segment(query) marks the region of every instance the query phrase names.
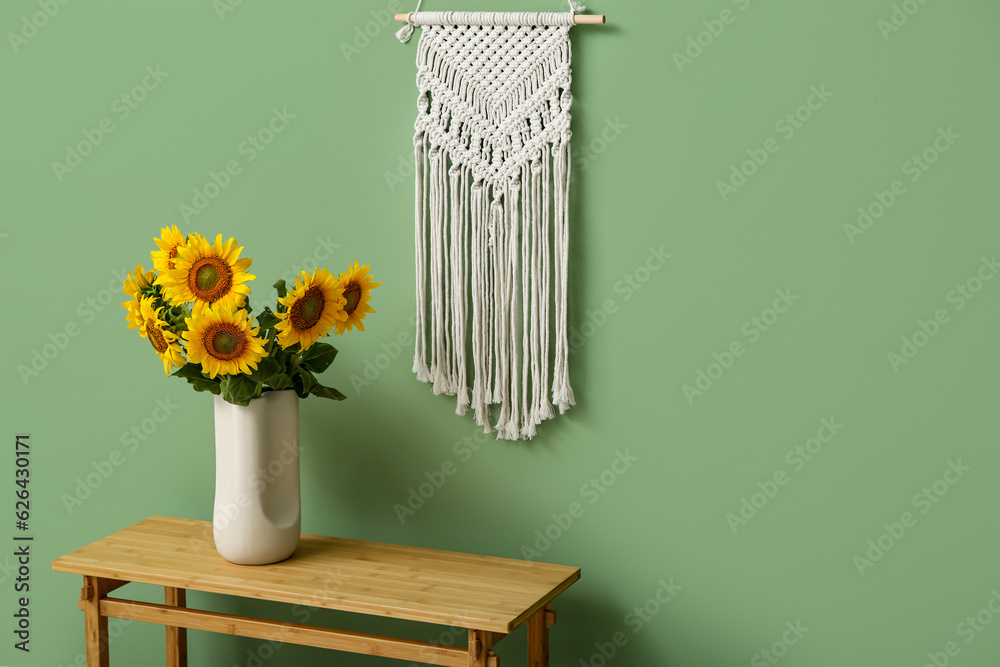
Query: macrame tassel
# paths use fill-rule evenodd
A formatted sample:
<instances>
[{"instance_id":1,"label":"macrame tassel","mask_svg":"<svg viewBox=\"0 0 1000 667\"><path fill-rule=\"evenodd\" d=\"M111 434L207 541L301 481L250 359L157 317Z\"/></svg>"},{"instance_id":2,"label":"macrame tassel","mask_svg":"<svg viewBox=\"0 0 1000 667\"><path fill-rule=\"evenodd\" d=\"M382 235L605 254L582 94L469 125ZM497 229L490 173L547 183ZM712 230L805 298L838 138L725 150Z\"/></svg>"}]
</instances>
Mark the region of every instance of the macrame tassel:
<instances>
[{"instance_id":1,"label":"macrame tassel","mask_svg":"<svg viewBox=\"0 0 1000 667\"><path fill-rule=\"evenodd\" d=\"M426 200L427 166L425 159L425 134L419 131L414 137L415 177L415 215L416 219L415 234L416 296L416 326L413 370L420 382L429 382L431 377L426 358L427 351L426 336L427 325L425 320L427 309L426 284L427 280L427 219L425 214ZM427 106L427 95L422 93L417 104L425 111Z\"/></svg>"},{"instance_id":2,"label":"macrame tassel","mask_svg":"<svg viewBox=\"0 0 1000 667\"><path fill-rule=\"evenodd\" d=\"M451 181L451 208L450 257L451 279L450 291L451 299L451 341L452 345L450 385L452 393L457 394L456 414L464 415L470 403L466 375L466 314L467 294L465 273L467 245L466 219L468 210L468 187L467 172L456 165L450 169Z\"/></svg>"},{"instance_id":3,"label":"macrame tassel","mask_svg":"<svg viewBox=\"0 0 1000 667\"><path fill-rule=\"evenodd\" d=\"M447 367L448 361L445 306L446 299L444 275L445 271L445 260L443 250L444 236L445 199L447 190L444 165L444 155L439 146L434 146L429 150L430 173L430 248L431 308L432 312L431 331L432 353L430 371L433 378L433 390L435 394L447 393L448 385Z\"/></svg>"},{"instance_id":4,"label":"macrame tassel","mask_svg":"<svg viewBox=\"0 0 1000 667\"><path fill-rule=\"evenodd\" d=\"M509 392L510 378L509 295L510 285L509 274L507 210L505 204L508 198L502 195L501 199L495 200L491 212L495 234L494 240L495 260L494 273L495 279L494 320L496 357L494 403L500 404L501 408L497 422L494 426L498 432L498 439L506 439L510 412Z\"/></svg>"},{"instance_id":5,"label":"macrame tassel","mask_svg":"<svg viewBox=\"0 0 1000 667\"><path fill-rule=\"evenodd\" d=\"M489 314L489 338L488 350L489 372L492 389L490 403L501 404L503 394L501 390L502 374L502 365L506 359L502 333L502 292L504 285L502 269L505 265L505 256L503 240L503 211L502 200L494 199L490 207L489 244L491 264L489 287L492 302ZM498 196L494 188L494 197Z\"/></svg>"},{"instance_id":6,"label":"macrame tassel","mask_svg":"<svg viewBox=\"0 0 1000 667\"><path fill-rule=\"evenodd\" d=\"M486 339L488 326L486 277L487 273L487 232L488 206L482 181L478 180L472 185L470 210L471 216L471 241L470 264L472 299L473 336L472 341L473 366L474 372L471 404L474 409L476 424L484 428L485 433L491 432L488 404L488 384L486 366L488 362Z\"/></svg>"},{"instance_id":7,"label":"macrame tassel","mask_svg":"<svg viewBox=\"0 0 1000 667\"><path fill-rule=\"evenodd\" d=\"M484 355L483 366L483 383L484 399L487 405L495 403L495 369L497 355L495 341L496 288L494 270L496 262L494 207L491 202L491 187L483 186L483 241L482 270L484 291L482 302L484 310L482 317L482 347Z\"/></svg>"},{"instance_id":8,"label":"macrame tassel","mask_svg":"<svg viewBox=\"0 0 1000 667\"><path fill-rule=\"evenodd\" d=\"M538 419L539 374L538 317L538 242L540 206L539 190L541 166L537 158L523 169L523 179L528 185L524 200L524 211L522 233L522 270L521 275L522 297L522 319L523 325L522 348L524 352L522 363L522 401L523 421L521 431L521 438L531 439L535 436Z\"/></svg>"},{"instance_id":9,"label":"macrame tassel","mask_svg":"<svg viewBox=\"0 0 1000 667\"><path fill-rule=\"evenodd\" d=\"M521 315L520 300L520 265L521 251L519 239L520 223L520 203L521 181L516 177L509 183L505 220L508 231L508 253L507 282L504 305L507 315L506 335L509 359L509 377L504 399L509 415L506 427L500 437L509 440L518 440L521 428L519 398L520 372L520 349L519 323Z\"/></svg>"},{"instance_id":10,"label":"macrame tassel","mask_svg":"<svg viewBox=\"0 0 1000 667\"><path fill-rule=\"evenodd\" d=\"M569 382L568 363L567 304L568 272L568 194L570 152L568 140L553 147L554 164L553 173L555 195L554 208L554 217L555 295L556 338L555 343L555 358L552 395L553 403L558 406L562 415L576 402Z\"/></svg>"},{"instance_id":11,"label":"macrame tassel","mask_svg":"<svg viewBox=\"0 0 1000 667\"><path fill-rule=\"evenodd\" d=\"M551 273L552 267L550 238L552 197L551 151L546 146L541 152L541 178L542 184L540 234L540 269L539 318L540 322L539 333L540 385L538 416L540 420L551 419L556 415L548 396L549 380L550 336L550 301L552 296Z\"/></svg>"}]
</instances>

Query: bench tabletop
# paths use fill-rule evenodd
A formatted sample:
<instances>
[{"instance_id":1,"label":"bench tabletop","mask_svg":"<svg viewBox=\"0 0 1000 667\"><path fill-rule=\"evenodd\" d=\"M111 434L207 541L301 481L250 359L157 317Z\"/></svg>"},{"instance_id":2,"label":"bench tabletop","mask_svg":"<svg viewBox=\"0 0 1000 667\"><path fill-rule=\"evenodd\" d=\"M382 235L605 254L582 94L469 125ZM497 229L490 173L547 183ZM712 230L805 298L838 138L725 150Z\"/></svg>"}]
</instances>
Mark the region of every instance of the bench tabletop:
<instances>
[{"instance_id":1,"label":"bench tabletop","mask_svg":"<svg viewBox=\"0 0 1000 667\"><path fill-rule=\"evenodd\" d=\"M291 559L270 565L250 566L231 564L215 552L211 522L154 516L52 561L56 571L209 592L504 633L508 633L580 578L580 568L567 566L306 534Z\"/></svg>"}]
</instances>

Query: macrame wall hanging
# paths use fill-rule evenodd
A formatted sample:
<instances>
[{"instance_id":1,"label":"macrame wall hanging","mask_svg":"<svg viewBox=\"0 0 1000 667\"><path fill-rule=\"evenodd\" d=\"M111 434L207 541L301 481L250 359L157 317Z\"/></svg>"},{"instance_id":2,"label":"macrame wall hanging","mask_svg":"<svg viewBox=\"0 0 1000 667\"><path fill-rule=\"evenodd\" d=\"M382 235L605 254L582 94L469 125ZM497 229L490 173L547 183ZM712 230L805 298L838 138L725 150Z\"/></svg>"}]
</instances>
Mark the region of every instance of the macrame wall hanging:
<instances>
[{"instance_id":1,"label":"macrame wall hanging","mask_svg":"<svg viewBox=\"0 0 1000 667\"><path fill-rule=\"evenodd\" d=\"M577 23L604 23L604 16L579 15L585 8L570 0L570 13L419 12L414 12L395 17L407 23L396 36L407 42L415 26L422 26L417 58L418 111L413 142L415 153L416 330L413 371L438 394L457 395L457 414L473 409L476 423L502 440L532 439L540 422L575 404L568 371L567 302L570 161L571 51L568 28ZM489 406L500 405L494 423Z\"/></svg>"}]
</instances>

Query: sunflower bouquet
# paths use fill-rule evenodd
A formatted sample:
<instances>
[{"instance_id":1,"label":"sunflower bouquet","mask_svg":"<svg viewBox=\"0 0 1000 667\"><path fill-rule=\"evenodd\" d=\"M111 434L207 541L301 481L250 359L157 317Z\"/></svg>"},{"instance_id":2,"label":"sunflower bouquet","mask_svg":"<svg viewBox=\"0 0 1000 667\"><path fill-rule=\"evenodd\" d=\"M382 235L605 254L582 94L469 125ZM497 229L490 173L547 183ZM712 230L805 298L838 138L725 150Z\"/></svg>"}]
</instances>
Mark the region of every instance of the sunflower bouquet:
<instances>
[{"instance_id":1,"label":"sunflower bouquet","mask_svg":"<svg viewBox=\"0 0 1000 667\"><path fill-rule=\"evenodd\" d=\"M149 341L163 365L165 373L186 379L196 391L207 391L223 397L228 402L244 406L267 391L294 389L302 399L311 394L340 401L346 397L339 391L321 384L315 376L327 369L338 353L332 345L318 341L332 331L339 335L356 328L363 331L366 314L375 312L369 304L372 290L382 283L373 283L368 266L357 263L336 277L325 268L299 274L291 290L282 279L274 284L278 297L274 310L266 306L254 319L250 302L251 258L239 258L243 249L232 237L223 244L221 234L212 242L195 232L185 236L175 226L162 229L152 255L153 269L145 272L140 263L123 283L127 325Z\"/></svg>"}]
</instances>

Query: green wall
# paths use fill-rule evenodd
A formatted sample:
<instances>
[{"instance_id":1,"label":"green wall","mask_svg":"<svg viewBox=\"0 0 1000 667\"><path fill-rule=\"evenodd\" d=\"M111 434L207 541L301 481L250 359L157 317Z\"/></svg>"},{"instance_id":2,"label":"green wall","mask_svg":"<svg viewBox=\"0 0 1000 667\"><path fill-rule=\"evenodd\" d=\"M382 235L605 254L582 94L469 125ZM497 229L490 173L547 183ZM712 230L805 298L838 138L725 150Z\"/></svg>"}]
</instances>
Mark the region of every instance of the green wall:
<instances>
[{"instance_id":1,"label":"green wall","mask_svg":"<svg viewBox=\"0 0 1000 667\"><path fill-rule=\"evenodd\" d=\"M237 237L253 260L259 291L299 265L342 268L360 258L382 282L367 332L336 340L342 355L324 378L351 396L341 404L309 399L302 410L304 531L515 557L529 546L548 561L582 566L584 578L559 600L552 665L699 667L889 665L996 665L1000 624L987 605L1000 587L997 565L997 303L997 115L1000 5L984 0L892 0L593 3L610 24L574 29L574 153L570 321L580 334L570 367L579 405L528 443L474 442L474 424L412 377L409 360L378 356L409 335L413 310L412 199L408 170L415 105L415 41L403 47L370 14L413 8L386 1L338 2L48 0L53 15L36 31L23 27L47 0L8 0L0 5L2 106L0 278L3 284L2 407L8 540L13 536L13 436L30 433L33 544L31 653L13 651L10 560L3 560L3 665L53 667L75 664L83 646L78 577L50 572L50 559L153 514L210 519L213 491L212 413L209 397L162 375L146 344L124 328L119 272L143 262L161 225ZM191 666L328 664L325 652L192 632ZM138 624L114 628L113 665L161 665L162 630ZM442 629L315 612L310 622L438 639ZM450 460L458 470L404 523L393 508ZM200 213L185 221L179 208L232 160L240 171ZM193 594L194 606L296 620L289 608ZM240 144L269 123L275 108L295 116L270 145L255 153ZM86 133L102 140L72 171L52 168ZM541 534L575 501L585 512L548 545ZM425 9L527 9L501 0L457 0ZM18 373L53 339L64 344L35 376ZM133 109L119 99L147 78L147 66L162 72ZM523 665L521 633L500 644L501 664ZM93 489L77 486L113 456L121 463ZM619 477L605 472L620 453L638 460ZM337 656L341 665L393 664L377 658ZM367 386L351 381L376 362L383 367ZM561 11L558 0L539 0L531 9ZM614 657L605 661L598 646L618 639ZM159 401L173 406L161 424L153 419Z\"/></svg>"}]
</instances>

